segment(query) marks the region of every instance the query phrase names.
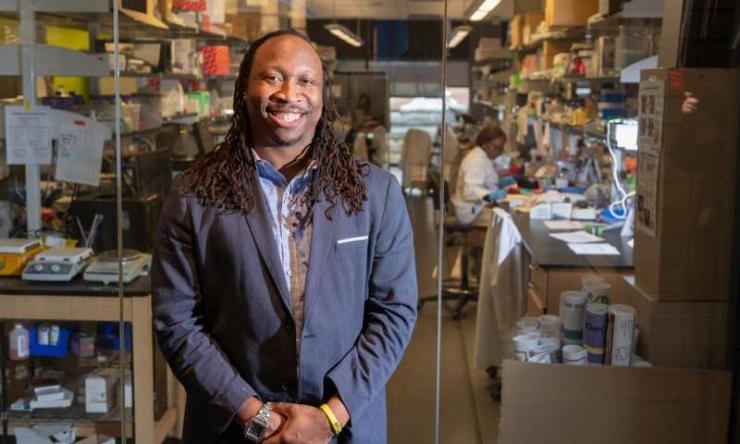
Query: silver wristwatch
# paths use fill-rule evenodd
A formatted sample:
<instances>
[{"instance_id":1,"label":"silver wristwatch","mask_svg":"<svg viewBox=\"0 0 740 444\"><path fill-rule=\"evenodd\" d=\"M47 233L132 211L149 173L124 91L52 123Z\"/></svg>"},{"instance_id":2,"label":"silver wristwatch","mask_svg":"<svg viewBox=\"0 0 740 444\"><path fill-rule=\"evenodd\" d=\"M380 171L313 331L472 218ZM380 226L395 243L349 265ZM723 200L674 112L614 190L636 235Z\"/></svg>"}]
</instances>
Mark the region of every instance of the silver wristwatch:
<instances>
[{"instance_id":1,"label":"silver wristwatch","mask_svg":"<svg viewBox=\"0 0 740 444\"><path fill-rule=\"evenodd\" d=\"M244 436L249 442L256 443L260 443L262 442L268 427L268 422L272 412L272 405L269 403L264 403L261 407L257 414L244 425Z\"/></svg>"}]
</instances>

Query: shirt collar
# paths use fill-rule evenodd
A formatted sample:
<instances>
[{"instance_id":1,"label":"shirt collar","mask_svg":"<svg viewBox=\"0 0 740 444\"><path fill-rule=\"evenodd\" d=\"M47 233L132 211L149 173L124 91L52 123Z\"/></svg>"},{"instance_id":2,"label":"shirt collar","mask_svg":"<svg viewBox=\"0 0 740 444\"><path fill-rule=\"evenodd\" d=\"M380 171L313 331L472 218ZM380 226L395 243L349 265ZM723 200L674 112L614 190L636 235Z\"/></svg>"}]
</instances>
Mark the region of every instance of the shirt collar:
<instances>
[{"instance_id":1,"label":"shirt collar","mask_svg":"<svg viewBox=\"0 0 740 444\"><path fill-rule=\"evenodd\" d=\"M257 173L260 178L268 180L276 186L286 188L290 185L294 192L299 192L304 190L309 180L318 168L318 164L315 159L312 159L308 166L302 170L289 182L287 180L284 175L277 170L272 164L260 157L254 148L250 148L254 157Z\"/></svg>"}]
</instances>

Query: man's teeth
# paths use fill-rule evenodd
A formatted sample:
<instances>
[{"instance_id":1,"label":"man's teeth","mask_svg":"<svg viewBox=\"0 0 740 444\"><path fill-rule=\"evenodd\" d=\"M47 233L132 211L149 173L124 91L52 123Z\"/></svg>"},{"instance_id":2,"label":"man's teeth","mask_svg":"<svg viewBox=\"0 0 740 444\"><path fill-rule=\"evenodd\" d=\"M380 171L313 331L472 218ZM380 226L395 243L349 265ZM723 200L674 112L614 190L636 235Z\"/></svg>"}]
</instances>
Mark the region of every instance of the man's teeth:
<instances>
[{"instance_id":1,"label":"man's teeth","mask_svg":"<svg viewBox=\"0 0 740 444\"><path fill-rule=\"evenodd\" d=\"M296 120L300 117L300 114L296 113L275 113L275 116L280 120L286 122L292 122Z\"/></svg>"}]
</instances>

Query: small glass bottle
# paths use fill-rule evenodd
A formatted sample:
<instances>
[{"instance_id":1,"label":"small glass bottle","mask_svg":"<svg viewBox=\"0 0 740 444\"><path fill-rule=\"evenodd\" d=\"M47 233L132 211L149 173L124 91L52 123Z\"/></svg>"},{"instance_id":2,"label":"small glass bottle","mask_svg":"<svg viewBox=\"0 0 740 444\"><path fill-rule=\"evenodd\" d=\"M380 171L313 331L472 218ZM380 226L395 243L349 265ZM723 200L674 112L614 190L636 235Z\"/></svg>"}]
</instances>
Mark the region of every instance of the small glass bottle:
<instances>
[{"instance_id":1,"label":"small glass bottle","mask_svg":"<svg viewBox=\"0 0 740 444\"><path fill-rule=\"evenodd\" d=\"M29 358L29 333L27 329L25 329L21 323L16 323L14 328L9 335L9 359L16 361L24 360Z\"/></svg>"}]
</instances>

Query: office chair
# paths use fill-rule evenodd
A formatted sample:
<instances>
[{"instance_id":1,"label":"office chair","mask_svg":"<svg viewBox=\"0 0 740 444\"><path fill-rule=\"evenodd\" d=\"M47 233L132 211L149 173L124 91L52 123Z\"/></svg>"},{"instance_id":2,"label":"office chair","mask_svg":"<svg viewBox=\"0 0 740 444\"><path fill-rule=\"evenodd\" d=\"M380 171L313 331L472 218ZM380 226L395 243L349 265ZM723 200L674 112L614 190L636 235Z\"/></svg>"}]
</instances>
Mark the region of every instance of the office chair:
<instances>
[{"instance_id":1,"label":"office chair","mask_svg":"<svg viewBox=\"0 0 740 444\"><path fill-rule=\"evenodd\" d=\"M402 179L402 187L404 192L409 189L416 188L422 190L427 183L429 161L431 154L432 143L431 138L427 132L418 128L413 128L408 130L404 139L401 160L401 167L403 172Z\"/></svg>"},{"instance_id":2,"label":"office chair","mask_svg":"<svg viewBox=\"0 0 740 444\"><path fill-rule=\"evenodd\" d=\"M477 227L471 224L460 224L454 214L448 214L450 206L449 186L447 182L443 181L444 197L444 209L439 209L440 178L438 172L429 172L428 178L428 188L433 199L434 207L444 218L443 226L444 232L452 236L462 236L461 280L448 280L443 282L442 289L442 301L456 300L457 304L452 312L453 319L457 320L461 319L462 312L468 302L477 300L478 288L470 284L469 275L469 241L468 234ZM418 309L422 308L425 303L437 300L437 295L421 297L418 303Z\"/></svg>"}]
</instances>

